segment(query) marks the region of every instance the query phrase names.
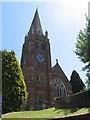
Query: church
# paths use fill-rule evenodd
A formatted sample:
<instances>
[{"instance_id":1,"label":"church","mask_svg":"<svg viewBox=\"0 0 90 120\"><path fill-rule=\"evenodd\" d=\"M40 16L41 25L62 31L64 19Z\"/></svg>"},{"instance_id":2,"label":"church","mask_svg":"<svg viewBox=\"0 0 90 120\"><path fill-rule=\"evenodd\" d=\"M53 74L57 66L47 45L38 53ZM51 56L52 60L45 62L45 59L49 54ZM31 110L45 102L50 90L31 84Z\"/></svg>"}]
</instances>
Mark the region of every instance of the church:
<instances>
[{"instance_id":1,"label":"church","mask_svg":"<svg viewBox=\"0 0 90 120\"><path fill-rule=\"evenodd\" d=\"M57 59L56 58L56 63L52 68L51 61L50 42L48 41L50 41L48 37L48 33L46 30L45 35L43 32L39 16L38 9L39 8L37 8L29 31L27 35L26 37L25 35L25 39L22 50L21 63L21 67L23 72L24 78L25 81L28 94L28 96L26 108L27 110L32 109L42 109L47 108L52 105L53 102L55 97L60 97L65 96L72 95L72 88L70 83L62 69L59 64Z\"/></svg>"}]
</instances>

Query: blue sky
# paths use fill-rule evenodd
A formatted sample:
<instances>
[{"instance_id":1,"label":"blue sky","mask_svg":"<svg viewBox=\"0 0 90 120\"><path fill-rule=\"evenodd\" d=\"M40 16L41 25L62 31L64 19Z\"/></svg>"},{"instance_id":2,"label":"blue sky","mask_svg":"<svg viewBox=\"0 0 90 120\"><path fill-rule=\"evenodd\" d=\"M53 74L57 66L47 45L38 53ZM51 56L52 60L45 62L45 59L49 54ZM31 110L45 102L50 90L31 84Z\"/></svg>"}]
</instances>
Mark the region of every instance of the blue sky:
<instances>
[{"instance_id":1,"label":"blue sky","mask_svg":"<svg viewBox=\"0 0 90 120\"><path fill-rule=\"evenodd\" d=\"M81 28L82 30L85 26L86 21L85 20L85 14L89 15L88 14L88 0L67 0L69 1L64 0L60 0L59 2L16 2L2 2L2 49L6 49L10 51L13 50L15 51L17 59L20 61L21 57L22 50L22 46L24 42L24 38L25 36L28 32L30 28L31 23L34 16L35 11L38 4L39 14L43 30L44 34L46 30L48 31L51 47L51 53L52 67L55 63L55 60L58 59L60 65L64 71L69 80L70 80L70 77L73 70L76 70L79 74L83 81L85 82L85 72L82 72L81 69L84 65L77 57L74 53L73 50L75 50L75 47L76 39ZM1 46L0 44L0 48L1 50ZM1 20L0 22L1 24Z\"/></svg>"}]
</instances>

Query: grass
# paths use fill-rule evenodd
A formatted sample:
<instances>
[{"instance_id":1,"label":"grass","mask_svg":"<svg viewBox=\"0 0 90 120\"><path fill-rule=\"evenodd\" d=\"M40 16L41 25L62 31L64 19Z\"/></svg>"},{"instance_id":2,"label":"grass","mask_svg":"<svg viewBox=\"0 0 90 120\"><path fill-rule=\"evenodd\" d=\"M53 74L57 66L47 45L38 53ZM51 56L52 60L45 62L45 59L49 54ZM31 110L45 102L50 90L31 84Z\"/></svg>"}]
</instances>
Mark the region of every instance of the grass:
<instances>
[{"instance_id":1,"label":"grass","mask_svg":"<svg viewBox=\"0 0 90 120\"><path fill-rule=\"evenodd\" d=\"M56 110L53 106L53 108L45 109L46 110L32 111L27 111L19 112L15 112L4 114L3 113L2 118L50 118L63 116L68 115L78 114L90 112L90 107L88 108L82 108L78 109L74 108L70 109L71 108L65 109L60 109Z\"/></svg>"}]
</instances>

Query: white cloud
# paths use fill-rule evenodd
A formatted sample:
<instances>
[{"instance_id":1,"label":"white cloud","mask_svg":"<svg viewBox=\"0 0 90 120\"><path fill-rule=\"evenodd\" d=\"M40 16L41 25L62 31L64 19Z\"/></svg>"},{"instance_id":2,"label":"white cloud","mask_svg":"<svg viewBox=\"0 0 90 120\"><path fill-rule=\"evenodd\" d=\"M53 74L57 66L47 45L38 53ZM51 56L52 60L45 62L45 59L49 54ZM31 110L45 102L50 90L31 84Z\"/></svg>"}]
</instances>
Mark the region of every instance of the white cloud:
<instances>
[{"instance_id":1,"label":"white cloud","mask_svg":"<svg viewBox=\"0 0 90 120\"><path fill-rule=\"evenodd\" d=\"M76 19L76 17L79 17L81 15L88 14L88 0L82 0L84 1L80 0L60 0L60 2L55 2L55 6L56 6L53 10L54 13L55 11L56 15L57 18L62 17L65 19L71 20L72 19ZM61 17L59 13L59 11L62 15Z\"/></svg>"}]
</instances>

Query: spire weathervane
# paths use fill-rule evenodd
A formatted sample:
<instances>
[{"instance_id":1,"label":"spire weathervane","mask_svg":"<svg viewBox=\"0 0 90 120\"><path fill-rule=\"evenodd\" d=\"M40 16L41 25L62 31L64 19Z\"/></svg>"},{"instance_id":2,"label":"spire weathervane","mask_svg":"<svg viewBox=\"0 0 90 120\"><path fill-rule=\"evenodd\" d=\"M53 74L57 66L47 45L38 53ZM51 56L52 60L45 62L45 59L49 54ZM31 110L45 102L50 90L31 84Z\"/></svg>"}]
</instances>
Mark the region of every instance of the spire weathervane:
<instances>
[{"instance_id":1,"label":"spire weathervane","mask_svg":"<svg viewBox=\"0 0 90 120\"><path fill-rule=\"evenodd\" d=\"M38 3L36 9L38 10Z\"/></svg>"}]
</instances>

